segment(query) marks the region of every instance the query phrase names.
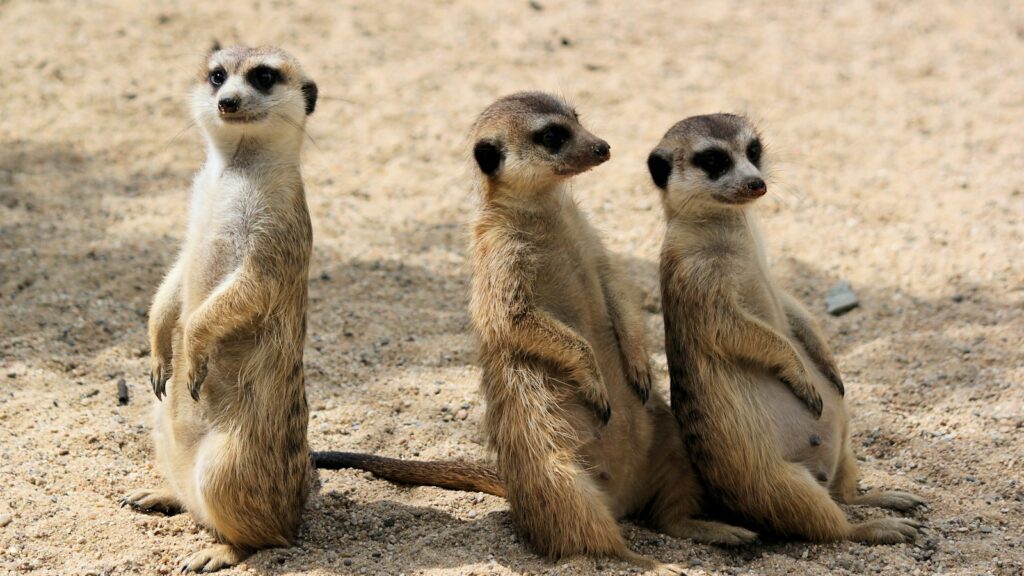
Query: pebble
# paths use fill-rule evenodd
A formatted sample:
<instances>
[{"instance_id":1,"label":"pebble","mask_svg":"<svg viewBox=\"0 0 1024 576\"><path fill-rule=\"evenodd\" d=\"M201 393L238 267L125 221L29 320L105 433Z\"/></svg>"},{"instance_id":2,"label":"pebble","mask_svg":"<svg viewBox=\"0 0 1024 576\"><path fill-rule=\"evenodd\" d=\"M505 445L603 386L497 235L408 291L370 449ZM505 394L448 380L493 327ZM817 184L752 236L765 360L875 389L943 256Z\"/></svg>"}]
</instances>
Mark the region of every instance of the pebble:
<instances>
[{"instance_id":1,"label":"pebble","mask_svg":"<svg viewBox=\"0 0 1024 576\"><path fill-rule=\"evenodd\" d=\"M5 527L11 523L13 519L12 514L0 514L0 528Z\"/></svg>"},{"instance_id":2,"label":"pebble","mask_svg":"<svg viewBox=\"0 0 1024 576\"><path fill-rule=\"evenodd\" d=\"M468 411L465 409L460 409L456 414L456 418L460 420L466 420L468 416Z\"/></svg>"},{"instance_id":3,"label":"pebble","mask_svg":"<svg viewBox=\"0 0 1024 576\"><path fill-rule=\"evenodd\" d=\"M859 300L848 281L843 280L831 287L826 295L825 300L827 312L831 315L838 316L843 314L859 306Z\"/></svg>"}]
</instances>

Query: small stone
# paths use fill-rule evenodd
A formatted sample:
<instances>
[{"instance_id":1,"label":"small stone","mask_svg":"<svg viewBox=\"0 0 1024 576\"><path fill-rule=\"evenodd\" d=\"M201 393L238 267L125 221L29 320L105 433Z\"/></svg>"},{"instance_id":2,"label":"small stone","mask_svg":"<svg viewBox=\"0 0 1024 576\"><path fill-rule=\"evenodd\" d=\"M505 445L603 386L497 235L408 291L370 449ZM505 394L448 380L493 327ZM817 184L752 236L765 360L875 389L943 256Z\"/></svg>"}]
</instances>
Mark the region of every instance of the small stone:
<instances>
[{"instance_id":1,"label":"small stone","mask_svg":"<svg viewBox=\"0 0 1024 576\"><path fill-rule=\"evenodd\" d=\"M954 294L951 298L953 302L958 303L963 302L965 298L966 297L962 294L958 293Z\"/></svg>"},{"instance_id":2,"label":"small stone","mask_svg":"<svg viewBox=\"0 0 1024 576\"><path fill-rule=\"evenodd\" d=\"M468 411L464 409L459 409L456 414L456 418L459 420L466 420L468 416Z\"/></svg>"},{"instance_id":3,"label":"small stone","mask_svg":"<svg viewBox=\"0 0 1024 576\"><path fill-rule=\"evenodd\" d=\"M351 559L347 558L343 560L343 564L346 566L350 566L354 563L353 562Z\"/></svg>"},{"instance_id":4,"label":"small stone","mask_svg":"<svg viewBox=\"0 0 1024 576\"><path fill-rule=\"evenodd\" d=\"M831 287L826 295L825 300L827 312L831 315L838 316L843 314L859 306L859 300L853 291L850 283L844 280L837 283Z\"/></svg>"},{"instance_id":5,"label":"small stone","mask_svg":"<svg viewBox=\"0 0 1024 576\"><path fill-rule=\"evenodd\" d=\"M125 379L118 379L117 386L117 392L118 404L122 406L129 404L129 394Z\"/></svg>"},{"instance_id":6,"label":"small stone","mask_svg":"<svg viewBox=\"0 0 1024 576\"><path fill-rule=\"evenodd\" d=\"M472 510L468 513L468 517L471 518L476 518L477 514L478 513L474 510Z\"/></svg>"},{"instance_id":7,"label":"small stone","mask_svg":"<svg viewBox=\"0 0 1024 576\"><path fill-rule=\"evenodd\" d=\"M12 514L0 514L0 528L5 527L11 523L13 519Z\"/></svg>"},{"instance_id":8,"label":"small stone","mask_svg":"<svg viewBox=\"0 0 1024 576\"><path fill-rule=\"evenodd\" d=\"M330 281L331 279L331 275L327 272L325 271L320 274L320 279L323 281Z\"/></svg>"}]
</instances>

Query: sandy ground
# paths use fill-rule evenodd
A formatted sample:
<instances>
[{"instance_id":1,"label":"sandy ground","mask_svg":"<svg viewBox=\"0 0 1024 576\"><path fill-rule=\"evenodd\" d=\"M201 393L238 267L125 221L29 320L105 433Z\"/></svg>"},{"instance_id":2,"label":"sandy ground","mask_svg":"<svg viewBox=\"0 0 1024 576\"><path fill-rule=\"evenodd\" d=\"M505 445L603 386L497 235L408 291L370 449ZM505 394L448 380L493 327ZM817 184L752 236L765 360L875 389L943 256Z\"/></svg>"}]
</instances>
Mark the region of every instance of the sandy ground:
<instances>
[{"instance_id":1,"label":"sandy ground","mask_svg":"<svg viewBox=\"0 0 1024 576\"><path fill-rule=\"evenodd\" d=\"M0 95L0 572L54 574L160 574L211 540L188 516L148 516L117 507L121 493L160 481L151 461L146 309L184 234L190 177L204 159L198 133L189 124L185 97L194 68L212 39L281 45L295 53L320 85L321 102L308 127L305 174L315 236L306 362L313 446L428 458L484 458L477 370L468 329L465 221L475 202L467 178L466 132L476 113L499 95L522 89L549 89L574 99L588 127L613 144L613 161L578 179L574 192L647 296L649 335L662 390L667 389L655 266L663 227L658 195L645 172L646 155L670 124L695 112L740 111L758 119L778 168L759 211L778 276L821 317L845 373L864 485L912 490L930 500L919 544L885 547L773 543L731 552L623 525L636 550L690 567L690 574L1020 574L1024 566L1024 389L1024 6L1019 2L798 2L784 8L768 2L536 2L348 2L327 8L312 2L57 2L0 0L0 51L7 60ZM624 563L580 558L551 563L535 556L515 536L504 500L487 496L394 486L357 472L326 472L320 501L293 548L260 552L230 574L581 574L630 572ZM823 294L839 278L851 281L862 307L838 319L824 316ZM132 393L129 405L118 406L115 389L122 378ZM858 518L882 512L850 510Z\"/></svg>"}]
</instances>

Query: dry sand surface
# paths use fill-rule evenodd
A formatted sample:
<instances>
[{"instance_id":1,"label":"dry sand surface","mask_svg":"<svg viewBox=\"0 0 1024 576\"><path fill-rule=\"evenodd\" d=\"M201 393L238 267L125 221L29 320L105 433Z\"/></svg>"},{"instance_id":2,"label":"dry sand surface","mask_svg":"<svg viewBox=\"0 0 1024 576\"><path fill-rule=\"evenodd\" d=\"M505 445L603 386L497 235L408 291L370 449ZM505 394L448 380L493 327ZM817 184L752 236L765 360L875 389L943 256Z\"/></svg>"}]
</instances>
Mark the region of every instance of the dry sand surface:
<instances>
[{"instance_id":1,"label":"dry sand surface","mask_svg":"<svg viewBox=\"0 0 1024 576\"><path fill-rule=\"evenodd\" d=\"M689 567L690 574L1020 574L1024 567L1024 341L1024 4L1018 1L909 3L892 0L832 2L577 2L346 2L325 7L313 2L57 2L0 0L0 52L7 58L0 99L0 572L52 574L162 574L211 540L188 516L149 516L117 507L123 492L159 482L152 460L145 310L184 235L190 178L204 159L198 131L190 127L186 92L209 41L280 44L297 55L320 85L321 101L308 126L304 171L315 233L306 360L312 446L426 458L485 458L478 379L467 313L466 219L476 203L468 179L466 133L475 115L500 94L542 88L570 96L589 128L613 144L613 160L576 180L575 194L644 293L659 386L667 394L656 264L663 226L659 198L646 173L645 156L672 123L695 112L739 111L758 119L777 167L759 212L777 275L821 318L845 374L864 486L911 490L930 500L918 544L881 547L772 542L737 551L674 539L625 522L623 530L638 551ZM536 556L516 537L504 500L479 494L399 487L357 472L324 472L321 496L293 548L259 552L229 574L579 574L635 572L621 562L578 558L552 563ZM823 295L839 279L850 280L863 305L845 316L825 317ZM115 389L123 378L132 396L128 406L118 406ZM850 509L856 518L884 515L880 510Z\"/></svg>"}]
</instances>

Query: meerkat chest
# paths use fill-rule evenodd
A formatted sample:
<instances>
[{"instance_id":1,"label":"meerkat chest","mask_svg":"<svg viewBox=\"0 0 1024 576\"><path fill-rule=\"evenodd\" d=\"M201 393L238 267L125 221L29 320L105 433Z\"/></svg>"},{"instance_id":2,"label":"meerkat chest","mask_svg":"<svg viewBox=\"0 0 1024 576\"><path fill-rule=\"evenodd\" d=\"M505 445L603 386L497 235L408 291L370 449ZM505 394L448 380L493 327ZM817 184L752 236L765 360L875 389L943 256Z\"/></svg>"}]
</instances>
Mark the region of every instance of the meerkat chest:
<instances>
[{"instance_id":1,"label":"meerkat chest","mask_svg":"<svg viewBox=\"0 0 1024 576\"><path fill-rule=\"evenodd\" d=\"M752 254L739 258L735 266L736 272L734 279L736 292L740 303L746 312L756 317L776 329L788 334L788 324L783 306L766 266L757 256Z\"/></svg>"},{"instance_id":2,"label":"meerkat chest","mask_svg":"<svg viewBox=\"0 0 1024 576\"><path fill-rule=\"evenodd\" d=\"M590 246L580 238L569 236L555 238L550 247L541 251L541 260L538 272L538 296L550 313L563 322L588 336L604 317L604 298L597 272L597 263Z\"/></svg>"},{"instance_id":3,"label":"meerkat chest","mask_svg":"<svg viewBox=\"0 0 1024 576\"><path fill-rule=\"evenodd\" d=\"M261 212L259 196L252 191L253 183L231 174L226 174L219 178L206 181L198 181L194 194L186 246L186 271L185 301L197 304L240 267L251 240L251 234L256 219Z\"/></svg>"}]
</instances>

